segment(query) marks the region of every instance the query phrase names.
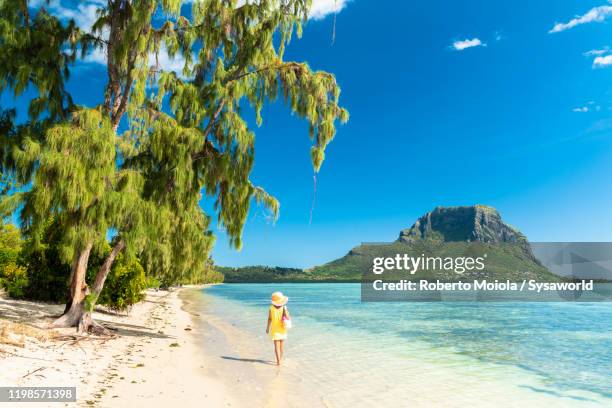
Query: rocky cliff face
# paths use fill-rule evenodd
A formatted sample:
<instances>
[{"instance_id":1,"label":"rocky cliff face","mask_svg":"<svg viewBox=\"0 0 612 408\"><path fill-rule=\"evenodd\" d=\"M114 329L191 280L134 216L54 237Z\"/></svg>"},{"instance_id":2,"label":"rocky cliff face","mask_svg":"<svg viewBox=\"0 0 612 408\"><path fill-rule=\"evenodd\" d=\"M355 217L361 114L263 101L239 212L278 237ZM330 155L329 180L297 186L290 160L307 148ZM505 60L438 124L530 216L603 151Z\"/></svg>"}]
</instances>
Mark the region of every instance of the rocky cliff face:
<instances>
[{"instance_id":1,"label":"rocky cliff face","mask_svg":"<svg viewBox=\"0 0 612 408\"><path fill-rule=\"evenodd\" d=\"M412 227L401 231L398 242L409 243L424 239L430 239L448 242L458 241L490 243L516 243L527 244L527 238L517 230L502 221L500 214L494 208L482 205L473 206L445 207L437 207L432 211L419 218Z\"/></svg>"}]
</instances>

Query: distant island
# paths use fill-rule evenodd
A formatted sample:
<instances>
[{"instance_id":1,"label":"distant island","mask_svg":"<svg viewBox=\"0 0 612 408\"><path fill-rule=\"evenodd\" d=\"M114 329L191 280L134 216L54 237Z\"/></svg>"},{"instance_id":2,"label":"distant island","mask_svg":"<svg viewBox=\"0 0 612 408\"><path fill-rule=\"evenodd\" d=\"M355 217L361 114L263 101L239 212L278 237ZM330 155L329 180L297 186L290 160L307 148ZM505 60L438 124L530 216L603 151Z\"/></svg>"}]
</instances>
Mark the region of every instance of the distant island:
<instances>
[{"instance_id":1,"label":"distant island","mask_svg":"<svg viewBox=\"0 0 612 408\"><path fill-rule=\"evenodd\" d=\"M486 269L481 271L467 271L461 275L443 270L427 271L420 271L413 275L409 275L397 273L397 278L417 280L422 279L438 279L446 281L455 281L461 279L493 279L517 281L524 279L552 282L563 280L563 278L548 271L535 257L527 239L519 230L505 223L495 208L483 205L472 206L438 207L422 216L409 228L401 230L395 242L362 244L352 249L343 257L322 265L307 269L263 266L229 267L216 267L222 273L227 283L269 282L359 282L371 272L373 259L377 257L392 257L399 253L417 257L423 254L434 254L445 257L473 256L479 254L486 254Z\"/></svg>"}]
</instances>

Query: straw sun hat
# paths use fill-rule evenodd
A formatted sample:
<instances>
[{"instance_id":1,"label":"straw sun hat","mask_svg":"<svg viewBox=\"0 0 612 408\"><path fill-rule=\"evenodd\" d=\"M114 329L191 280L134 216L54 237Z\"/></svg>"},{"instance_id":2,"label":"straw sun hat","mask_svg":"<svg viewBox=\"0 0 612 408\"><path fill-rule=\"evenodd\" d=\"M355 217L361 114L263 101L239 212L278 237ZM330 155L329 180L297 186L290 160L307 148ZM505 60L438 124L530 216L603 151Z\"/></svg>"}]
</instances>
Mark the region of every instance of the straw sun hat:
<instances>
[{"instance_id":1,"label":"straw sun hat","mask_svg":"<svg viewBox=\"0 0 612 408\"><path fill-rule=\"evenodd\" d=\"M284 296L282 292L274 292L271 297L271 303L275 306L284 306L288 301L290 299L286 296Z\"/></svg>"}]
</instances>

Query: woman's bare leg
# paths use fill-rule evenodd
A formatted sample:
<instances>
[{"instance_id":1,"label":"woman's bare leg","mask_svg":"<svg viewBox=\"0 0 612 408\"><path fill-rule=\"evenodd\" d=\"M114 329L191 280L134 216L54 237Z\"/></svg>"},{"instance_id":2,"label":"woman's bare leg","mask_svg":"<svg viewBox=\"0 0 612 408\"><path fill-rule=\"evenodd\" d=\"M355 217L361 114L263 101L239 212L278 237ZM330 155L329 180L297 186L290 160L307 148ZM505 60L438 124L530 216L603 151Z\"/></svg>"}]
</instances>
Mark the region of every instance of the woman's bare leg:
<instances>
[{"instance_id":1,"label":"woman's bare leg","mask_svg":"<svg viewBox=\"0 0 612 408\"><path fill-rule=\"evenodd\" d=\"M281 357L281 345L282 341L278 340L274 340L274 344L276 360L277 365L280 365Z\"/></svg>"},{"instance_id":2,"label":"woman's bare leg","mask_svg":"<svg viewBox=\"0 0 612 408\"><path fill-rule=\"evenodd\" d=\"M280 343L280 355L281 361L284 357L284 340L281 340Z\"/></svg>"}]
</instances>

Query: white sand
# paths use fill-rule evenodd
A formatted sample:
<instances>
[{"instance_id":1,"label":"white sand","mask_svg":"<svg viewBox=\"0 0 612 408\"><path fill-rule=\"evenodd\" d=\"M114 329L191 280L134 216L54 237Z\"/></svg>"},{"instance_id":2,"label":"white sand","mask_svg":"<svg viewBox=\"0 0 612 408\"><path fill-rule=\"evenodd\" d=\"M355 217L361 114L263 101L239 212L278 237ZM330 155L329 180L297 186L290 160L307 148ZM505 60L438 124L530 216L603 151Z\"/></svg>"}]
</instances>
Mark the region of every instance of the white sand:
<instances>
[{"instance_id":1,"label":"white sand","mask_svg":"<svg viewBox=\"0 0 612 408\"><path fill-rule=\"evenodd\" d=\"M99 322L109 324L118 329L116 338L108 339L78 338L78 340L56 336L76 335L74 329L42 330L53 340L41 341L31 337L19 335L11 337L18 342L24 341L24 348L0 343L0 386L77 386L77 403L36 403L37 407L50 406L149 407L177 405L181 407L237 407L226 387L208 374L200 357L202 352L193 330L188 330L192 325L191 316L181 308L178 292L148 291L146 300L135 306L128 317L96 312L93 317ZM52 319L50 315L62 313L63 306L8 299L0 295L0 327L10 322L21 322L33 327L44 328ZM32 407L29 403L11 404L16 407Z\"/></svg>"}]
</instances>

